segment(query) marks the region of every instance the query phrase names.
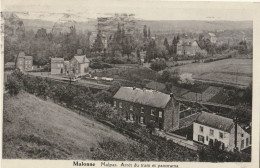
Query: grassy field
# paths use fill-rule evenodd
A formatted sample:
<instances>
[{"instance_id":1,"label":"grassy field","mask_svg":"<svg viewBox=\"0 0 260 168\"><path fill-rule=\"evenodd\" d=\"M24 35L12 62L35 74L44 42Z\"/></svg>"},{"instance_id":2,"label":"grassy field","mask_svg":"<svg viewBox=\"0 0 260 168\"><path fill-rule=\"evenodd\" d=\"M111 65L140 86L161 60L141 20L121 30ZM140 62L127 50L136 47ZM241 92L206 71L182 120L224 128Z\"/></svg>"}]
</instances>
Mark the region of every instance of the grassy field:
<instances>
[{"instance_id":1,"label":"grassy field","mask_svg":"<svg viewBox=\"0 0 260 168\"><path fill-rule=\"evenodd\" d=\"M103 125L93 120L89 119L69 110L51 102L45 101L27 93L23 92L14 97L11 97L7 94L4 95L4 112L3 119L4 117L3 138L3 158L8 159L20 158L27 159L91 159L92 157L91 146L95 149L98 145L98 142L102 142L104 139L111 138L118 141L129 144L133 141Z\"/></svg>"},{"instance_id":2,"label":"grassy field","mask_svg":"<svg viewBox=\"0 0 260 168\"><path fill-rule=\"evenodd\" d=\"M171 70L180 69L181 74L182 73L189 73L193 74L193 78L202 80L211 81L224 82L232 84L236 84L236 79L237 79L237 83L241 85L248 85L252 80L252 59L224 59L226 60L222 60L208 63L195 63L171 68ZM236 77L237 74L237 78Z\"/></svg>"}]
</instances>

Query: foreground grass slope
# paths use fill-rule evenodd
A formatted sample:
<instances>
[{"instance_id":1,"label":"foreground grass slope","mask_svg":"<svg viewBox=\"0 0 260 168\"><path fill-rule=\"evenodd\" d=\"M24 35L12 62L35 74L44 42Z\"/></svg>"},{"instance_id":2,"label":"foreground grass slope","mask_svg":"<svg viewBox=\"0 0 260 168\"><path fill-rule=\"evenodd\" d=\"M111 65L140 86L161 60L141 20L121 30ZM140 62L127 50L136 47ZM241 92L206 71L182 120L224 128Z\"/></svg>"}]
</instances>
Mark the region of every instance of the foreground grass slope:
<instances>
[{"instance_id":1,"label":"foreground grass slope","mask_svg":"<svg viewBox=\"0 0 260 168\"><path fill-rule=\"evenodd\" d=\"M110 138L122 142L131 143L129 139L105 126L90 119L89 119L51 102L45 101L38 98L25 92L23 92L14 97L10 97L8 94L4 95L4 112L3 116L4 120L3 135L3 158L9 159L13 158L62 159L92 159L92 153L90 149L98 147L98 142L102 141L105 139Z\"/></svg>"}]
</instances>

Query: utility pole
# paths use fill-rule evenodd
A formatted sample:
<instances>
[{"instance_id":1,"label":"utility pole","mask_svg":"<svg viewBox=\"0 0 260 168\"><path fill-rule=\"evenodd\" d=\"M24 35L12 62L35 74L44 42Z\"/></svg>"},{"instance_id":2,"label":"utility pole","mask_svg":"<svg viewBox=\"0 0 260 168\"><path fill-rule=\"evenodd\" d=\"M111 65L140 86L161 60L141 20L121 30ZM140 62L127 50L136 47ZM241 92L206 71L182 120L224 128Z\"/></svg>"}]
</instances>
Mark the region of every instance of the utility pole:
<instances>
[{"instance_id":1,"label":"utility pole","mask_svg":"<svg viewBox=\"0 0 260 168\"><path fill-rule=\"evenodd\" d=\"M235 120L234 118L235 122L235 136L234 140L235 146L234 150L237 151L237 124L238 118L236 113L235 115Z\"/></svg>"},{"instance_id":2,"label":"utility pole","mask_svg":"<svg viewBox=\"0 0 260 168\"><path fill-rule=\"evenodd\" d=\"M236 91L238 86L237 81L238 69L237 68L236 77Z\"/></svg>"}]
</instances>

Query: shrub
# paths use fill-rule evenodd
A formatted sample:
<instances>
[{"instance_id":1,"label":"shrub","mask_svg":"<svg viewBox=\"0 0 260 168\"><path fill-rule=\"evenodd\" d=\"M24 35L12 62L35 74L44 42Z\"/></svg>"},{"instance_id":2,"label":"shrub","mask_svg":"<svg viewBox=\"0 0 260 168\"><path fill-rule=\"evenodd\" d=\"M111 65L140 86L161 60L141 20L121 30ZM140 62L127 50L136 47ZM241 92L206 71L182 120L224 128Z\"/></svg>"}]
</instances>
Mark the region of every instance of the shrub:
<instances>
[{"instance_id":1,"label":"shrub","mask_svg":"<svg viewBox=\"0 0 260 168\"><path fill-rule=\"evenodd\" d=\"M194 83L194 79L192 78L192 74L186 73L184 73L180 75L180 78L179 83L182 84L193 85Z\"/></svg>"},{"instance_id":2,"label":"shrub","mask_svg":"<svg viewBox=\"0 0 260 168\"><path fill-rule=\"evenodd\" d=\"M94 62L90 64L90 68L95 69L103 69L103 65L101 63L97 62Z\"/></svg>"},{"instance_id":3,"label":"shrub","mask_svg":"<svg viewBox=\"0 0 260 168\"><path fill-rule=\"evenodd\" d=\"M157 61L151 64L151 69L156 71L160 71L165 69L167 66L165 61Z\"/></svg>"},{"instance_id":4,"label":"shrub","mask_svg":"<svg viewBox=\"0 0 260 168\"><path fill-rule=\"evenodd\" d=\"M8 81L6 85L6 87L10 94L10 95L14 96L12 95L17 95L20 91L22 89L23 85L22 81L16 76L14 75L12 75L8 77Z\"/></svg>"}]
</instances>

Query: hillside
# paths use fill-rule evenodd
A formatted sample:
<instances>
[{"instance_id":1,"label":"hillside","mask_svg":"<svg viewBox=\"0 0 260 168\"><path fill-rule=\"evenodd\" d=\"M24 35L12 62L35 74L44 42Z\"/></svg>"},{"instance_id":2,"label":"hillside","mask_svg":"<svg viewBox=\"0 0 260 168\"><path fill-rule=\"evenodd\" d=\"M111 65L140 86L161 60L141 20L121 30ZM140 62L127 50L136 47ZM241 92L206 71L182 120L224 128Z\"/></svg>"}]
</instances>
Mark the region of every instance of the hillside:
<instances>
[{"instance_id":1,"label":"hillside","mask_svg":"<svg viewBox=\"0 0 260 168\"><path fill-rule=\"evenodd\" d=\"M4 95L4 112L3 119L4 117L3 138L3 158L8 159L19 159L17 158L29 159L92 159L92 154L89 148L94 147L94 149L98 146L98 142L108 138L119 141L123 143L125 142L130 143L128 139L122 135L101 124L89 119L51 102L45 101L27 93L23 92L13 98L8 95Z\"/></svg>"},{"instance_id":2,"label":"hillside","mask_svg":"<svg viewBox=\"0 0 260 168\"><path fill-rule=\"evenodd\" d=\"M204 31L214 31L233 30L237 30L252 29L253 25L252 21L207 21L191 20L193 21L187 20L180 20L160 21L136 20L136 28L140 30L141 31L142 30L144 25L146 25L151 28L152 32L161 33L174 33L195 32L200 33ZM33 29L35 32L40 28L44 28L48 30L49 33L55 23L55 22L37 19L22 19L27 30ZM77 21L76 28L78 30L82 32L91 31L97 31L97 22L94 18L90 20L82 21Z\"/></svg>"}]
</instances>

